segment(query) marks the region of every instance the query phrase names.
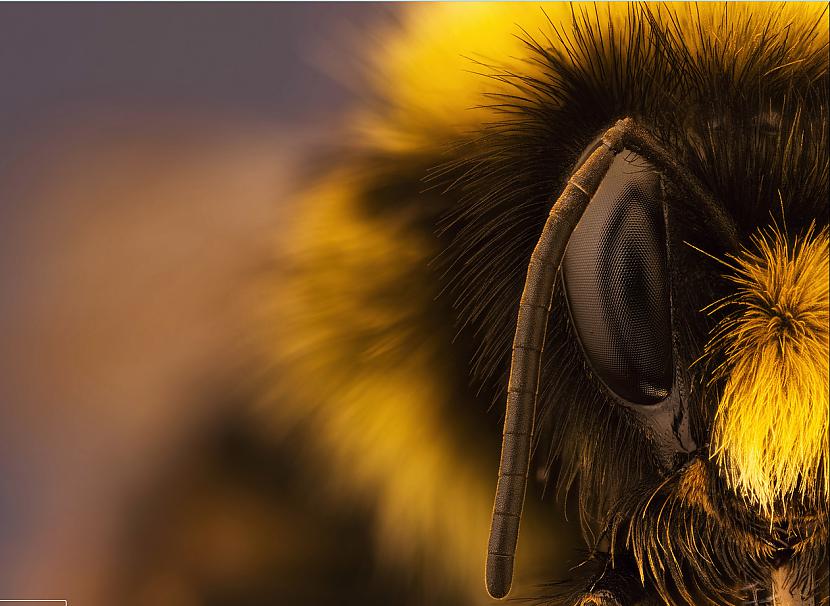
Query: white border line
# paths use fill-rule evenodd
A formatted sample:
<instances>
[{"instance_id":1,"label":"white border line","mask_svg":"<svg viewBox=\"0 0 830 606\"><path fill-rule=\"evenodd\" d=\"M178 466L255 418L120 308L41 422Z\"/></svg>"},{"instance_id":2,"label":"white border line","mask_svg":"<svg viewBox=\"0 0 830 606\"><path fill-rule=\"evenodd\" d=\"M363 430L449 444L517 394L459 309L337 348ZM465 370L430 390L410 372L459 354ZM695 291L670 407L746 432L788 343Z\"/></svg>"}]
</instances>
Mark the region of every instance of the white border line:
<instances>
[{"instance_id":1,"label":"white border line","mask_svg":"<svg viewBox=\"0 0 830 606\"><path fill-rule=\"evenodd\" d=\"M64 599L39 599L0 599L0 603L59 603L68 606L68 600Z\"/></svg>"}]
</instances>

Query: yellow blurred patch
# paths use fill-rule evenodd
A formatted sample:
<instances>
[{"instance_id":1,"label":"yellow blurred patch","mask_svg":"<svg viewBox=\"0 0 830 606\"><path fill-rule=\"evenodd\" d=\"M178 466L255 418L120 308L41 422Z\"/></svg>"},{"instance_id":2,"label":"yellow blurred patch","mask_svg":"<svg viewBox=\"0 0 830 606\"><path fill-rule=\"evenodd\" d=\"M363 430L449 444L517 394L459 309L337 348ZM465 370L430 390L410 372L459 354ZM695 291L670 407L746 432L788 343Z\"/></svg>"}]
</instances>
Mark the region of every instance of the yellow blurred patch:
<instances>
[{"instance_id":1,"label":"yellow blurred patch","mask_svg":"<svg viewBox=\"0 0 830 606\"><path fill-rule=\"evenodd\" d=\"M342 175L309 193L309 204L299 218L285 253L291 264L276 283L269 301L267 337L274 365L274 403L268 413L277 431L296 440L300 429L302 452L313 455L321 463L319 484L335 499L367 506L374 512L379 561L412 571L419 567L434 590L453 588L472 597L483 591L480 583L494 474L481 475L474 447L448 430L445 417L451 397L439 336L425 330L421 317L436 294L424 280L424 268L433 249L407 227L407 217L373 217L362 211L355 193L362 179Z\"/></svg>"}]
</instances>

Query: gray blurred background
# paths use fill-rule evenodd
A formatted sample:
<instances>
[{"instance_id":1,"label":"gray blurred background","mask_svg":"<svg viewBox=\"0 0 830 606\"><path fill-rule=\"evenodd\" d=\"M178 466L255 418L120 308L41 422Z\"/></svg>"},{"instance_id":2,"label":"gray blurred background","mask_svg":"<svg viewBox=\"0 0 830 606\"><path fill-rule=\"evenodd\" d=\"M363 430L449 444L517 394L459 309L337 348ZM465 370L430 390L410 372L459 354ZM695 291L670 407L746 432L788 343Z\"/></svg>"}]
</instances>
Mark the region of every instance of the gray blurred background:
<instances>
[{"instance_id":1,"label":"gray blurred background","mask_svg":"<svg viewBox=\"0 0 830 606\"><path fill-rule=\"evenodd\" d=\"M13 4L0 4L0 452L0 599L60 598L72 604L178 604L329 603L336 599L332 586L357 594L361 603L386 603L394 581L373 579L371 562L332 561L325 540L361 541L361 518L282 504L306 502L302 481L291 483L292 470L280 468L281 455L235 427L237 411L245 400L233 376L246 360L243 309L250 277L262 272L285 215L284 200L311 151L355 100L354 90L323 73L327 58L350 55L354 42L380 22L395 18L396 6L371 4ZM273 524L283 524L284 546L251 539L266 534ZM303 562L314 562L317 569L294 581ZM268 499L268 490L281 490L280 499Z\"/></svg>"}]
</instances>

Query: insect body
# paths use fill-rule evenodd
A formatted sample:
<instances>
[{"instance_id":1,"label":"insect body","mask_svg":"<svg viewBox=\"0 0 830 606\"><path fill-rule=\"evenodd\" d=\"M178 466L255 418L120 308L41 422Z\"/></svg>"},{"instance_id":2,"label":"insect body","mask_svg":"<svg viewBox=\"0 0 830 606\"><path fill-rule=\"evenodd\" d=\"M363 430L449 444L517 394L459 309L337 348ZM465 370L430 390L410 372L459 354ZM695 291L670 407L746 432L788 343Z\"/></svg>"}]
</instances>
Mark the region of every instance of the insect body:
<instances>
[{"instance_id":1,"label":"insect body","mask_svg":"<svg viewBox=\"0 0 830 606\"><path fill-rule=\"evenodd\" d=\"M394 384L450 385L442 355L471 364L482 390L507 403L499 475L486 564L486 586L492 597L504 597L510 589L517 545L533 541L533 532L518 542L527 485L536 477L577 493L582 527L590 555L569 583L544 592L552 604L812 604L827 600L828 464L828 71L826 6L699 4L695 5L563 5L424 9L441 27L412 18L409 36L394 38L380 76L381 108L359 122L365 141L342 162L331 194L304 214L342 217L337 222L316 218L302 234L328 234L310 246L312 262L298 280L316 285L282 341L327 334L335 345L289 365L308 383L322 367L340 378L337 347L358 353L362 392L342 376L336 392L298 382L296 393L318 406L358 411L378 391L373 409L396 405L379 368L395 369ZM468 490L453 496L452 480L426 481L435 498L400 524L434 529L451 502L480 503L479 473L470 471ZM439 539L445 551L463 545L437 576L480 575L478 555L469 555L470 568L460 565L481 529L473 512L463 539L447 526ZM342 270L363 304L338 316L336 280L318 267L335 268L346 255ZM380 464L361 474L364 494L399 494L398 479ZM464 354L442 343L445 300L470 345ZM429 416L452 389L438 389L420 401L414 388L403 399ZM406 301L394 298L401 285L416 283L397 263L425 269L429 262L439 275L425 271ZM356 435L336 452L371 453L371 444ZM381 239L385 229L398 234L366 249L343 233ZM456 452L459 470L479 469ZM441 343L424 347L424 327ZM408 549L427 536L412 532ZM368 258L375 271L355 271ZM380 303L383 313L360 315ZM408 453L421 445L407 438Z\"/></svg>"}]
</instances>

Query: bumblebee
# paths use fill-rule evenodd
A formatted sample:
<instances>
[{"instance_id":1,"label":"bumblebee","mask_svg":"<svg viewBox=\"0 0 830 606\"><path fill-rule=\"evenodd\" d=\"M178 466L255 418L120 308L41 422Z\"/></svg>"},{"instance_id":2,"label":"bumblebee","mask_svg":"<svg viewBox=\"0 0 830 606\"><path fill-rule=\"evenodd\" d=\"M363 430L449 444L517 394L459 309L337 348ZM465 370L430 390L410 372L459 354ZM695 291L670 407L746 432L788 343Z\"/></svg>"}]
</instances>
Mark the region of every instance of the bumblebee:
<instances>
[{"instance_id":1,"label":"bumblebee","mask_svg":"<svg viewBox=\"0 0 830 606\"><path fill-rule=\"evenodd\" d=\"M373 97L351 118L328 170L299 198L289 241L280 252L289 262L265 308L266 350L277 429L306 432L309 453L340 491L374 511L379 550L430 586L450 586L472 604L483 598L482 569L490 596L502 599L510 590L518 545L519 565L538 581L551 554L569 560L534 499L529 517L523 512L527 485L573 496L587 550L563 580L521 593L551 604L814 604L828 601L827 545L830 469L828 438L828 24L825 4L615 4L411 6L403 22L382 36L367 58ZM495 504L491 510L496 448L485 403L505 411Z\"/></svg>"}]
</instances>

